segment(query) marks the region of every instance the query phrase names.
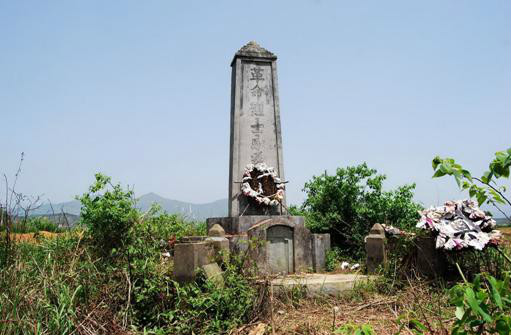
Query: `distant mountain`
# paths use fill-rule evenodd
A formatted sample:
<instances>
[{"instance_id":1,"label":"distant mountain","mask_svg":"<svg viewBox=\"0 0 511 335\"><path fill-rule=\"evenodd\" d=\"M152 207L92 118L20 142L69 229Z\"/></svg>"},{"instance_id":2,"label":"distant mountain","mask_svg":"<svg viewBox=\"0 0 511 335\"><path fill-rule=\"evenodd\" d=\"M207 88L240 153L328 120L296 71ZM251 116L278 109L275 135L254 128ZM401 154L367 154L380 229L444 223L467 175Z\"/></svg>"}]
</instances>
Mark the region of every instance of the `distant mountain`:
<instances>
[{"instance_id":1,"label":"distant mountain","mask_svg":"<svg viewBox=\"0 0 511 335\"><path fill-rule=\"evenodd\" d=\"M218 200L213 202L201 204L196 204L169 199L160 196L154 193L148 193L138 198L137 205L138 208L143 211L147 211L153 203L159 204L162 208L164 210L171 214L181 214L186 218L192 220L204 220L210 217L222 217L227 216L227 212L228 208L227 199ZM79 215L80 211L80 202L76 200L54 204L44 204L31 214L36 215L49 215L54 213L57 214L62 212L75 215Z\"/></svg>"},{"instance_id":2,"label":"distant mountain","mask_svg":"<svg viewBox=\"0 0 511 335\"><path fill-rule=\"evenodd\" d=\"M174 200L164 198L154 193L149 193L142 196L138 199L137 206L140 209L144 211L148 210L153 203L158 203L166 212L174 214L180 214L189 219L196 220L204 220L210 217L222 217L227 216L227 210L228 208L227 199L218 200L213 202L201 204L196 204Z\"/></svg>"},{"instance_id":3,"label":"distant mountain","mask_svg":"<svg viewBox=\"0 0 511 335\"><path fill-rule=\"evenodd\" d=\"M497 225L500 226L507 226L511 225L511 221L507 220L509 219L503 218L494 218L496 222Z\"/></svg>"}]
</instances>

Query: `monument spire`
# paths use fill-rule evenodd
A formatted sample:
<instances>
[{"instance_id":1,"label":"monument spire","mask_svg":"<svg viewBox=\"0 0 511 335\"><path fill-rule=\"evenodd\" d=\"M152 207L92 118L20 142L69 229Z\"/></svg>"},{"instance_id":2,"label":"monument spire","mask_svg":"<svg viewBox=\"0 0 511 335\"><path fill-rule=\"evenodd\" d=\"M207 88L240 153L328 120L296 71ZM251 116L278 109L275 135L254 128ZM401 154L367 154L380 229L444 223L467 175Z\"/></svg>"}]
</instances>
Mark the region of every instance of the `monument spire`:
<instances>
[{"instance_id":1,"label":"monument spire","mask_svg":"<svg viewBox=\"0 0 511 335\"><path fill-rule=\"evenodd\" d=\"M236 217L242 215L249 215L282 214L282 206L272 206L268 207L251 205L250 201L240 193L240 186L246 167L250 164L254 165L262 164L273 168L276 175L283 181L284 173L282 154L282 144L278 87L277 82L277 56L259 45L252 40L236 52L232 61L231 102L230 166L229 181L229 217ZM280 201L285 206L285 198Z\"/></svg>"},{"instance_id":2,"label":"monument spire","mask_svg":"<svg viewBox=\"0 0 511 335\"><path fill-rule=\"evenodd\" d=\"M262 47L255 41L250 41L236 52L232 61L231 66L235 63L236 58L241 57L247 57L267 59L272 60L276 60L277 56L271 52L266 49Z\"/></svg>"}]
</instances>

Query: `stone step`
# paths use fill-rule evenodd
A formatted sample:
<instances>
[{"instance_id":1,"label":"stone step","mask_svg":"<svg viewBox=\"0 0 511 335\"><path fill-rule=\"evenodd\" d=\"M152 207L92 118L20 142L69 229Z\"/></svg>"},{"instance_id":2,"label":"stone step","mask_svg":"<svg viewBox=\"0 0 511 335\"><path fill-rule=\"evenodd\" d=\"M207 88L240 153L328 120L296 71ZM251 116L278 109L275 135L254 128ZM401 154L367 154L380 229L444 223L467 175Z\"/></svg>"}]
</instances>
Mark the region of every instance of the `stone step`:
<instances>
[{"instance_id":1,"label":"stone step","mask_svg":"<svg viewBox=\"0 0 511 335\"><path fill-rule=\"evenodd\" d=\"M289 275L284 277L273 279L272 283L275 291L282 290L289 290L300 286L305 287L308 295L325 295L338 296L351 290L357 285L366 283L377 278L379 276L371 276L359 274L326 274L310 273L312 274L294 275Z\"/></svg>"}]
</instances>

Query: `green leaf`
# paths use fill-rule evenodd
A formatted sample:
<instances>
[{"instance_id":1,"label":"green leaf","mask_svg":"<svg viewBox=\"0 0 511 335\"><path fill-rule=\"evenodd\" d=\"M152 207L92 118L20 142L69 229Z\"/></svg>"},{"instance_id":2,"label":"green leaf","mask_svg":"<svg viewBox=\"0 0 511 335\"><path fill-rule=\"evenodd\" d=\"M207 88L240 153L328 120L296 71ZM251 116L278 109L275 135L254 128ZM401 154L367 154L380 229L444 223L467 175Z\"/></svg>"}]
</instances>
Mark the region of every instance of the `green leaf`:
<instances>
[{"instance_id":1,"label":"green leaf","mask_svg":"<svg viewBox=\"0 0 511 335\"><path fill-rule=\"evenodd\" d=\"M440 170L444 172L446 174L452 174L453 172L452 166L448 163L445 163L440 165Z\"/></svg>"},{"instance_id":2,"label":"green leaf","mask_svg":"<svg viewBox=\"0 0 511 335\"><path fill-rule=\"evenodd\" d=\"M445 175L446 175L446 173L440 169L436 171L432 177L432 178L436 178L441 177Z\"/></svg>"},{"instance_id":3,"label":"green leaf","mask_svg":"<svg viewBox=\"0 0 511 335\"><path fill-rule=\"evenodd\" d=\"M457 317L460 321L462 319L465 313L464 307L462 306L457 306L456 309L455 313L456 319Z\"/></svg>"},{"instance_id":4,"label":"green leaf","mask_svg":"<svg viewBox=\"0 0 511 335\"><path fill-rule=\"evenodd\" d=\"M490 276L489 275L488 281L490 284L492 296L492 298L496 305L501 309L503 309L503 305L500 293L499 292L497 280L494 277Z\"/></svg>"},{"instance_id":5,"label":"green leaf","mask_svg":"<svg viewBox=\"0 0 511 335\"><path fill-rule=\"evenodd\" d=\"M470 179L468 180L472 181L472 177L469 171L464 169L462 169L461 172L465 178Z\"/></svg>"},{"instance_id":6,"label":"green leaf","mask_svg":"<svg viewBox=\"0 0 511 335\"><path fill-rule=\"evenodd\" d=\"M492 322L492 318L481 308L475 296L475 292L471 288L467 288L465 291L465 295L467 302L471 308L473 312L480 315L487 322Z\"/></svg>"},{"instance_id":7,"label":"green leaf","mask_svg":"<svg viewBox=\"0 0 511 335\"><path fill-rule=\"evenodd\" d=\"M492 172L488 171L486 171L481 178L481 179L483 182L484 183L489 184L489 183L491 180L492 174L493 176Z\"/></svg>"},{"instance_id":8,"label":"green leaf","mask_svg":"<svg viewBox=\"0 0 511 335\"><path fill-rule=\"evenodd\" d=\"M499 203L504 204L505 204L505 202L499 194L492 189L489 189L489 191L492 196L493 200L494 200Z\"/></svg>"},{"instance_id":9,"label":"green leaf","mask_svg":"<svg viewBox=\"0 0 511 335\"><path fill-rule=\"evenodd\" d=\"M500 319L496 321L496 323L495 327L499 335L509 335L511 331L511 327L505 320L501 319Z\"/></svg>"},{"instance_id":10,"label":"green leaf","mask_svg":"<svg viewBox=\"0 0 511 335\"><path fill-rule=\"evenodd\" d=\"M440 163L441 165L442 160L439 156L436 156L432 161L432 166L435 171Z\"/></svg>"},{"instance_id":11,"label":"green leaf","mask_svg":"<svg viewBox=\"0 0 511 335\"><path fill-rule=\"evenodd\" d=\"M483 193L481 192L477 194L477 198L479 205L483 205L486 200L487 200L487 196Z\"/></svg>"},{"instance_id":12,"label":"green leaf","mask_svg":"<svg viewBox=\"0 0 511 335\"><path fill-rule=\"evenodd\" d=\"M457 183L458 187L461 187L461 180L459 175L457 174L454 175L455 179L456 183Z\"/></svg>"}]
</instances>

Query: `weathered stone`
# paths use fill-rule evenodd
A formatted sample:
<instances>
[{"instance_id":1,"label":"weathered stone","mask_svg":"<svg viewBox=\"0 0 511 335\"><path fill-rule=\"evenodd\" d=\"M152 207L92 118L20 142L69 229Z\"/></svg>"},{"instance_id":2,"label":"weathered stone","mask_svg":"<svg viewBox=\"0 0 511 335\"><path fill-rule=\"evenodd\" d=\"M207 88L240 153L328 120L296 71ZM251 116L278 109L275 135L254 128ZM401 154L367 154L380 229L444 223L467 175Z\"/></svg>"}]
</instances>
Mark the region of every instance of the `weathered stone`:
<instances>
[{"instance_id":1,"label":"weathered stone","mask_svg":"<svg viewBox=\"0 0 511 335\"><path fill-rule=\"evenodd\" d=\"M247 252L251 243L248 239L248 236L245 234L241 235L231 235L227 237L229 239L230 249L231 253L238 253L238 254Z\"/></svg>"},{"instance_id":2,"label":"weathered stone","mask_svg":"<svg viewBox=\"0 0 511 335\"><path fill-rule=\"evenodd\" d=\"M327 273L325 274L316 274L294 275L289 276L272 280L272 283L276 292L283 291L288 291L294 288L304 288L304 290L308 296L328 295L337 297L351 290L356 286L373 280L377 278L377 276L368 276L357 274L337 274Z\"/></svg>"},{"instance_id":3,"label":"weathered stone","mask_svg":"<svg viewBox=\"0 0 511 335\"><path fill-rule=\"evenodd\" d=\"M372 235L376 235L385 236L385 231L382 225L378 223L375 223L370 230L369 234Z\"/></svg>"},{"instance_id":4,"label":"weathered stone","mask_svg":"<svg viewBox=\"0 0 511 335\"><path fill-rule=\"evenodd\" d=\"M217 263L209 263L211 264L206 264L202 266L201 267L207 280L211 281L213 283L219 288L223 288L224 286L223 272L220 268Z\"/></svg>"},{"instance_id":5,"label":"weathered stone","mask_svg":"<svg viewBox=\"0 0 511 335\"><path fill-rule=\"evenodd\" d=\"M250 215L248 216L232 217L210 218L206 219L208 230L216 224L218 224L224 228L226 234L232 235L236 235L243 234L247 233L249 229L263 221L273 218L279 219L282 218L291 217L293 216L279 215ZM303 218L299 220L303 220Z\"/></svg>"},{"instance_id":6,"label":"weathered stone","mask_svg":"<svg viewBox=\"0 0 511 335\"><path fill-rule=\"evenodd\" d=\"M210 244L213 248L214 252L215 261L227 263L229 261L230 245L229 240L224 237L213 236L206 238L206 242Z\"/></svg>"},{"instance_id":7,"label":"weathered stone","mask_svg":"<svg viewBox=\"0 0 511 335\"><path fill-rule=\"evenodd\" d=\"M371 228L370 233L365 239L365 245L367 257L366 261L366 265L368 273L374 273L382 265L386 265L386 252L385 243L386 241L384 229L381 225L377 223Z\"/></svg>"},{"instance_id":8,"label":"weathered stone","mask_svg":"<svg viewBox=\"0 0 511 335\"><path fill-rule=\"evenodd\" d=\"M252 242L248 251L250 259L257 265L259 272L264 273L278 273L282 272L280 267L274 262L270 261L278 256L287 255L291 258L287 261L289 272L306 272L312 270L312 260L311 237L310 231L304 226L304 217L294 216L273 216L261 221L250 228L247 233L248 240ZM276 233L275 235L272 231L276 226L287 227L288 235ZM276 251L277 255L271 253ZM274 243L279 245L271 245Z\"/></svg>"},{"instance_id":9,"label":"weathered stone","mask_svg":"<svg viewBox=\"0 0 511 335\"><path fill-rule=\"evenodd\" d=\"M326 255L330 248L330 234L312 234L312 255L313 271L318 272L325 271L326 267Z\"/></svg>"},{"instance_id":10,"label":"weathered stone","mask_svg":"<svg viewBox=\"0 0 511 335\"><path fill-rule=\"evenodd\" d=\"M180 242L183 243L201 242L205 240L206 238L206 236L183 236Z\"/></svg>"},{"instance_id":11,"label":"weathered stone","mask_svg":"<svg viewBox=\"0 0 511 335\"><path fill-rule=\"evenodd\" d=\"M214 261L215 256L213 248L208 242L191 242L189 243L176 243L174 247L174 267L173 272L175 280L181 282L189 282L195 280L197 270L203 265L208 264Z\"/></svg>"},{"instance_id":12,"label":"weathered stone","mask_svg":"<svg viewBox=\"0 0 511 335\"><path fill-rule=\"evenodd\" d=\"M420 274L427 277L433 278L438 277L442 277L445 275L447 268L447 261L444 253L440 250L436 249L436 242L434 236L422 236L416 238L417 256L417 268Z\"/></svg>"},{"instance_id":13,"label":"weathered stone","mask_svg":"<svg viewBox=\"0 0 511 335\"><path fill-rule=\"evenodd\" d=\"M247 197L240 195L240 183L245 167L249 164L265 163L269 166L274 167L278 176L284 181L279 99L277 80L276 56L258 45L254 42L250 42L236 53L232 62L231 107L230 161L229 180L229 217L237 217L243 215L271 215L282 214L282 206L274 207L258 206L250 203ZM285 199L281 202L285 205Z\"/></svg>"},{"instance_id":14,"label":"weathered stone","mask_svg":"<svg viewBox=\"0 0 511 335\"><path fill-rule=\"evenodd\" d=\"M220 224L215 224L210 228L208 230L208 236L220 237L224 237L225 235L225 231Z\"/></svg>"}]
</instances>

